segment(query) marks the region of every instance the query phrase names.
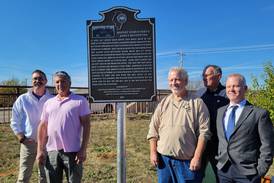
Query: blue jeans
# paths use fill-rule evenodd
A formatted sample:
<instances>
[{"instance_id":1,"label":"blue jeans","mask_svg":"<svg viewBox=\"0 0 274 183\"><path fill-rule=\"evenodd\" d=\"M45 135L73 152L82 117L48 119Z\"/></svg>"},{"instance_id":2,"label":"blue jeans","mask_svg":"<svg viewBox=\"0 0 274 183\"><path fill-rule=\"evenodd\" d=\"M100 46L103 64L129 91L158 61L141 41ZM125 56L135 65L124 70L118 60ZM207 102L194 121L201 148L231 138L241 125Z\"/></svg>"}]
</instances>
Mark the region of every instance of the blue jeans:
<instances>
[{"instance_id":1,"label":"blue jeans","mask_svg":"<svg viewBox=\"0 0 274 183\"><path fill-rule=\"evenodd\" d=\"M198 171L191 171L189 168L190 164L190 160L181 160L175 159L171 157L158 154L159 162L157 169L158 179L158 183L201 183L202 181L202 174L200 170Z\"/></svg>"}]
</instances>

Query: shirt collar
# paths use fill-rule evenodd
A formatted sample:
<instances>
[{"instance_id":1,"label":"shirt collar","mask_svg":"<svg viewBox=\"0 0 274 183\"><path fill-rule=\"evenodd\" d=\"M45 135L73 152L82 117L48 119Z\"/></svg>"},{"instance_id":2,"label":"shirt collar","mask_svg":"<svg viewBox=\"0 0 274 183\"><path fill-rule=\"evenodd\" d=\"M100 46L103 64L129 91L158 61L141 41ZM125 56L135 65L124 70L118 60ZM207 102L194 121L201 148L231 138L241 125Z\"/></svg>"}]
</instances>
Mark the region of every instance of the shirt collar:
<instances>
[{"instance_id":1,"label":"shirt collar","mask_svg":"<svg viewBox=\"0 0 274 183\"><path fill-rule=\"evenodd\" d=\"M229 108L230 108L236 105L240 108L244 107L246 103L246 99L243 99L240 103L236 104L232 104L230 103L228 107Z\"/></svg>"},{"instance_id":2,"label":"shirt collar","mask_svg":"<svg viewBox=\"0 0 274 183\"><path fill-rule=\"evenodd\" d=\"M211 91L207 88L206 92L209 93L214 93L212 94L217 93L218 93L222 90L226 88L220 83L219 83L216 89L217 90Z\"/></svg>"},{"instance_id":3,"label":"shirt collar","mask_svg":"<svg viewBox=\"0 0 274 183\"><path fill-rule=\"evenodd\" d=\"M69 99L73 96L74 93L70 91L70 94L66 97L62 99L58 97L58 93L55 97L56 99L62 101Z\"/></svg>"}]
</instances>

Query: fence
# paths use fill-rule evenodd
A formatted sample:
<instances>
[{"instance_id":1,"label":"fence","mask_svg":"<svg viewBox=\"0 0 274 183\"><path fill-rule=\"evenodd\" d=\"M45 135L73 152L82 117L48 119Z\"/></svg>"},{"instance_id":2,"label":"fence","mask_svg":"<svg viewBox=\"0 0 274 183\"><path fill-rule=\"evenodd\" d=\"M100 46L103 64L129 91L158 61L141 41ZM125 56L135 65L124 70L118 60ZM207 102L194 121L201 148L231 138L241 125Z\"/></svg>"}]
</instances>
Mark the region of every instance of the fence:
<instances>
[{"instance_id":1,"label":"fence","mask_svg":"<svg viewBox=\"0 0 274 183\"><path fill-rule=\"evenodd\" d=\"M19 96L24 93L29 89L32 87L30 86L14 86L0 85L0 123L5 123L10 122L12 105ZM152 113L159 102L163 97L170 93L170 91L168 90L158 90L157 93L157 101L151 102L128 102L127 105L127 113ZM89 103L91 110L92 114L111 113L115 113L116 111L116 104L114 103ZM77 94L84 96L88 99L88 88L86 87L71 87L71 91L72 91ZM54 87L47 87L50 93L54 94L56 93Z\"/></svg>"},{"instance_id":2,"label":"fence","mask_svg":"<svg viewBox=\"0 0 274 183\"><path fill-rule=\"evenodd\" d=\"M0 85L0 123L5 122L9 122L11 117L11 112L12 106L14 102L17 98L22 92L25 88L20 86L16 87L10 86L12 87L6 86L4 86Z\"/></svg>"}]
</instances>

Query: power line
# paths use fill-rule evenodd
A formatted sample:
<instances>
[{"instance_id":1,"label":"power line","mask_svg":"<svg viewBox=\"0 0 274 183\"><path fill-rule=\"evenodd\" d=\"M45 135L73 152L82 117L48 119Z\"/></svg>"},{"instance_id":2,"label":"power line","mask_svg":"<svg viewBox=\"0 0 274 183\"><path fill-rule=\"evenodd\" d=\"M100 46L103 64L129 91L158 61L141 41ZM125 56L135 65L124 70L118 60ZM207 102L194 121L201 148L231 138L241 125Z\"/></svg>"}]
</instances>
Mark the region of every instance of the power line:
<instances>
[{"instance_id":1,"label":"power line","mask_svg":"<svg viewBox=\"0 0 274 183\"><path fill-rule=\"evenodd\" d=\"M175 56L179 54L181 57L182 50L184 50L183 53L184 55L205 54L224 53L242 52L249 51L255 51L270 50L274 49L274 44L265 44L263 45L255 45L243 46L231 47L215 48L211 48L193 49L182 49L179 51L174 51L158 53L157 56Z\"/></svg>"}]
</instances>

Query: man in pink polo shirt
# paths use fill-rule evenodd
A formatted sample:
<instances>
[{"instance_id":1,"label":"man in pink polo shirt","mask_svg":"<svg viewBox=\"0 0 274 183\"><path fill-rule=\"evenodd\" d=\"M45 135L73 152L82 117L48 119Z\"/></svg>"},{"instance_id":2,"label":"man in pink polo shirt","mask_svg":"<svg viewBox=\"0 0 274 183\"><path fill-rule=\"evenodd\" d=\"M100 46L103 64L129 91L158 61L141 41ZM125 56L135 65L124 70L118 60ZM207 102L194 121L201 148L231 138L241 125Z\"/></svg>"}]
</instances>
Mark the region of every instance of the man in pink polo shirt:
<instances>
[{"instance_id":1,"label":"man in pink polo shirt","mask_svg":"<svg viewBox=\"0 0 274 183\"><path fill-rule=\"evenodd\" d=\"M86 158L86 151L90 133L90 126L89 119L90 111L87 100L83 97L75 94L70 91L71 81L70 77L65 71L59 71L54 74L55 87L57 92L57 96L47 101L44 105L40 124L38 128L38 145L37 156L36 158L39 164L43 163L46 158L46 164L45 164L47 180L50 183L57 183L62 182L63 174L63 169L65 172L67 177L67 181L72 183L81 182L82 174L82 163ZM43 152L46 146L47 155Z\"/></svg>"}]
</instances>

